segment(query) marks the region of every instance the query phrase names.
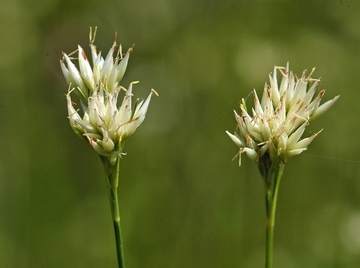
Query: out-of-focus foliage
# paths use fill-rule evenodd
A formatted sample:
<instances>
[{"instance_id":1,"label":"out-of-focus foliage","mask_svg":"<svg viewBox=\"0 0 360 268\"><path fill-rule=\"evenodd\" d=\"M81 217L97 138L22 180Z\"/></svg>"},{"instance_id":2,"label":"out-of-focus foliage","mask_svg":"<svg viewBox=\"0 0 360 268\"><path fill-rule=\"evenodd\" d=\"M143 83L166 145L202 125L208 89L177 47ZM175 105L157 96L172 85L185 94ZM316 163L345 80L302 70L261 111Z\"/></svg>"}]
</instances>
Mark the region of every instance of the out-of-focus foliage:
<instances>
[{"instance_id":1,"label":"out-of-focus foliage","mask_svg":"<svg viewBox=\"0 0 360 268\"><path fill-rule=\"evenodd\" d=\"M118 31L118 40L125 49L136 43L122 85L126 87L131 81L140 80L134 95L145 97L153 87L161 96L152 100L146 119L125 147L127 153L122 162L120 189L122 227L127 267L262 267L264 260L265 207L263 185L255 164L244 158L242 168L231 160L238 150L224 132L236 128L232 110L238 108L238 101L256 88L260 94L274 65L285 65L289 60L291 69L297 73L316 67L314 77L322 77L321 88L327 88L325 100L338 94L342 97L326 115L311 124L309 131L324 130L302 155L289 160L280 189L275 236L275 267L356 267L360 265L360 172L359 143L355 138L360 130L358 115L360 111L358 74L360 70L360 3L354 0L325 1L244 1L234 0L212 1L157 0L153 1L119 1L3 0L0 11L0 69L0 125L2 136L2 150L0 165L0 267L116 267L116 254L105 180L101 164L95 152L72 132L67 119L65 95L67 88L58 63L63 51L69 53L81 45L86 48L89 26L98 26L97 43L105 53L112 44L114 31Z\"/></svg>"}]
</instances>

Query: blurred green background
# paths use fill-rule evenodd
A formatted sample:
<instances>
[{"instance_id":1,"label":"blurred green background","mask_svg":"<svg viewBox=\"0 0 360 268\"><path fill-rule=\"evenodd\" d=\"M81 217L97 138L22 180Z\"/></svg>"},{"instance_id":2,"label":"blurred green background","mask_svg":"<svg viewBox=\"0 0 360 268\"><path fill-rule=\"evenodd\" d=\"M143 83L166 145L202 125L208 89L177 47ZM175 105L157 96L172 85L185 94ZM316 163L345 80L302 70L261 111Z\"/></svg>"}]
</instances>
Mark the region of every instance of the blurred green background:
<instances>
[{"instance_id":1,"label":"blurred green background","mask_svg":"<svg viewBox=\"0 0 360 268\"><path fill-rule=\"evenodd\" d=\"M360 144L356 138L359 132L360 2L355 0L321 1L158 0L148 1L1 0L0 17L0 91L0 126L3 137L0 167L0 267L116 267L115 246L105 179L101 162L89 145L74 134L68 124L65 95L67 88L58 63L62 52L71 53L80 44L89 54L88 35L90 26L99 26L96 43L106 54L112 43L114 31L118 31L118 40L125 49L136 43L122 85L126 87L132 81L141 80L134 90L135 97L145 98L153 87L161 96L153 98L145 121L125 146L126 155L122 161L120 192L123 239L127 267L264 267L265 221L264 188L255 164L244 156L242 168L230 160L239 150L224 132L236 129L232 109L238 109L238 101L255 88L261 92L274 65L284 66L289 60L291 69L300 75L304 69L317 68L313 76L322 78L321 88L327 89L325 101L340 93L341 97L329 112L309 126L306 135L325 128L304 153L289 159L280 189L275 236L275 267L297 268L304 267L360 267Z\"/></svg>"}]
</instances>

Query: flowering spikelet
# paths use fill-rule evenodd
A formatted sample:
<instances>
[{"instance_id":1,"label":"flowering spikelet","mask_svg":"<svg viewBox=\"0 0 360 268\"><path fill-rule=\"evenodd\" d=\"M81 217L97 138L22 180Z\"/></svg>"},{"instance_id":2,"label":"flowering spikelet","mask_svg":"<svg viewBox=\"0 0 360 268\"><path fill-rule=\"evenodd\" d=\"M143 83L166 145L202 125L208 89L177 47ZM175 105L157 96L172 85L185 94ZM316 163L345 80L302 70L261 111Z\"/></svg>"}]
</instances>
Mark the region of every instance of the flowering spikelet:
<instances>
[{"instance_id":1,"label":"flowering spikelet","mask_svg":"<svg viewBox=\"0 0 360 268\"><path fill-rule=\"evenodd\" d=\"M105 59L101 55L94 44L96 32L96 27L93 34L90 28L90 44L92 59L92 68L83 49L78 45L78 60L79 70L74 64L71 59L67 54L63 53L63 57L60 61L61 68L66 81L69 86L69 90L66 96L67 100L68 114L70 124L75 133L81 137L85 137L97 153L102 156L109 158L111 164L115 164L117 157L123 152L121 151L125 140L134 133L137 128L144 120L151 98L153 94L158 94L153 89L145 101L137 99L132 109L132 95L133 85L139 82L132 82L127 90L119 84L125 73L130 54L134 48L130 48L124 56L122 53L121 44L116 52L116 32L113 44ZM71 93L73 93L79 98L83 111L83 116L79 115L79 110L74 108L74 103L71 98ZM125 92L124 98L120 107L117 107L118 97L121 91Z\"/></svg>"},{"instance_id":2,"label":"flowering spikelet","mask_svg":"<svg viewBox=\"0 0 360 268\"><path fill-rule=\"evenodd\" d=\"M265 84L261 101L255 90L253 91L254 101L254 106L249 113L243 98L240 104L241 116L235 111L234 112L237 125L234 135L228 131L225 131L233 141L240 149L238 154L239 158L239 165L241 165L241 154L244 153L252 160L256 162L260 165L263 165L262 161L266 161L270 163L276 160L285 162L288 157L297 155L307 149L307 147L321 131L314 134L309 137L300 139L310 121L315 119L327 111L336 101L339 97L339 95L321 105L320 102L326 91L322 90L313 98L321 79L313 79L311 76L314 70L306 78L306 70L299 79L289 69L289 64L285 67L274 67L274 73L269 75L270 85ZM282 75L280 86L277 80L277 71Z\"/></svg>"}]
</instances>

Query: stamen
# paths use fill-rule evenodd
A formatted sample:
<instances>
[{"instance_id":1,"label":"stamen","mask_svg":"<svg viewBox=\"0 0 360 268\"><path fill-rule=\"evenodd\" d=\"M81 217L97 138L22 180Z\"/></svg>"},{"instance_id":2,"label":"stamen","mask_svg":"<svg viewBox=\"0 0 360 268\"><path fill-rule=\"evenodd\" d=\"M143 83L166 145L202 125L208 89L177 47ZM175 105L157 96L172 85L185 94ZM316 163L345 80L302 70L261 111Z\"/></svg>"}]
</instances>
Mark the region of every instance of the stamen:
<instances>
[{"instance_id":1,"label":"stamen","mask_svg":"<svg viewBox=\"0 0 360 268\"><path fill-rule=\"evenodd\" d=\"M92 45L95 41L96 34L97 30L97 26L96 25L93 33L92 31L92 27L90 27L89 40Z\"/></svg>"},{"instance_id":2,"label":"stamen","mask_svg":"<svg viewBox=\"0 0 360 268\"><path fill-rule=\"evenodd\" d=\"M310 80L308 79L313 79L311 77L314 71L315 71L315 67L313 68L312 69L307 79Z\"/></svg>"},{"instance_id":3,"label":"stamen","mask_svg":"<svg viewBox=\"0 0 360 268\"><path fill-rule=\"evenodd\" d=\"M79 58L75 57L70 57L73 55L78 53L78 49L77 49L72 52L66 55L68 56L70 60L76 60ZM64 55L62 58L62 60L64 63ZM65 54L67 53L62 52L63 55Z\"/></svg>"},{"instance_id":4,"label":"stamen","mask_svg":"<svg viewBox=\"0 0 360 268\"><path fill-rule=\"evenodd\" d=\"M151 93L152 91L158 98L159 94L153 89L151 89Z\"/></svg>"}]
</instances>

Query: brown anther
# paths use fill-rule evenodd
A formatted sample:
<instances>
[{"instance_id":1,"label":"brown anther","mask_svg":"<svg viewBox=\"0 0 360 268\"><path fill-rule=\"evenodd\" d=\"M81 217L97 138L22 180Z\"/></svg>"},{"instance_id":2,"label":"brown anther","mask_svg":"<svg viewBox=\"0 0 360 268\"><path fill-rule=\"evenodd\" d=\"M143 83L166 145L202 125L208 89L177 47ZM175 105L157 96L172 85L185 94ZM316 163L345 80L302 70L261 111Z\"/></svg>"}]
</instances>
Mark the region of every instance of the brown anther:
<instances>
[{"instance_id":1,"label":"brown anther","mask_svg":"<svg viewBox=\"0 0 360 268\"><path fill-rule=\"evenodd\" d=\"M81 54L86 61L88 61L86 54L84 50L83 49Z\"/></svg>"}]
</instances>

